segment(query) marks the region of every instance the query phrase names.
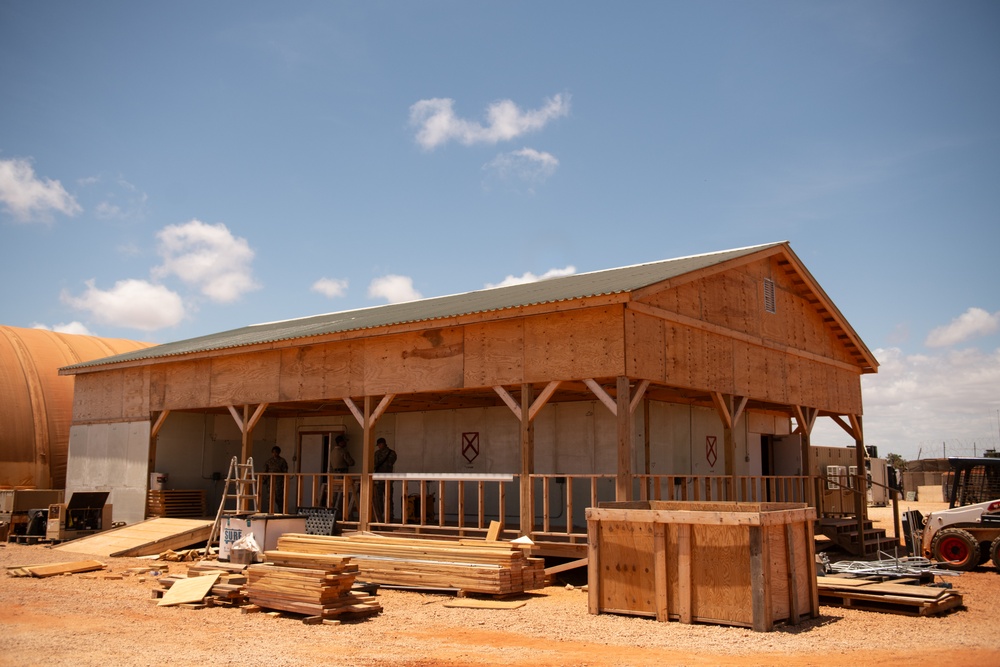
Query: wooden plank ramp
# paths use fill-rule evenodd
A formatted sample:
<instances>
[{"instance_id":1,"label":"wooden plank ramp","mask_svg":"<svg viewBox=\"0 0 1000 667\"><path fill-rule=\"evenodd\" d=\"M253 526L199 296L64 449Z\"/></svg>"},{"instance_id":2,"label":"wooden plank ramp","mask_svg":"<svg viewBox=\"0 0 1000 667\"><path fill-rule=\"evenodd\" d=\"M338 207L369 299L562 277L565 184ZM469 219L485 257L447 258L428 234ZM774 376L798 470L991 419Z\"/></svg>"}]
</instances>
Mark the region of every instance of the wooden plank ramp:
<instances>
[{"instance_id":1,"label":"wooden plank ramp","mask_svg":"<svg viewBox=\"0 0 1000 667\"><path fill-rule=\"evenodd\" d=\"M913 616L929 616L943 613L963 606L963 598L960 594L950 589L914 584L882 583L860 579L849 579L817 576L820 604L824 605Z\"/></svg>"},{"instance_id":2,"label":"wooden plank ramp","mask_svg":"<svg viewBox=\"0 0 1000 667\"><path fill-rule=\"evenodd\" d=\"M154 518L139 523L121 527L64 543L53 549L62 551L108 557L133 557L155 555L171 549L179 549L207 540L213 522L209 520L170 518Z\"/></svg>"}]
</instances>

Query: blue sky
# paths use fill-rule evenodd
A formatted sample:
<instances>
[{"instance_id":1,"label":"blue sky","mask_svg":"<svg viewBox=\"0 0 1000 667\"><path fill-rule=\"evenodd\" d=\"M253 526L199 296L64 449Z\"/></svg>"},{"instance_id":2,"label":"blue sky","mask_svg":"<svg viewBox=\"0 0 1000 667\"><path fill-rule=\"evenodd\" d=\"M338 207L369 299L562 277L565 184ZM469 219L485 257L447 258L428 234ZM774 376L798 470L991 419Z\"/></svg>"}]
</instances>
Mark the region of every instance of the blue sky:
<instances>
[{"instance_id":1,"label":"blue sky","mask_svg":"<svg viewBox=\"0 0 1000 667\"><path fill-rule=\"evenodd\" d=\"M526 281L786 239L882 363L881 373L864 379L867 442L908 457L974 453L1000 445L1000 33L1000 2L507 2L235 3L36 2L1 0L0 22L0 323L164 343L260 322L473 290L511 280ZM816 440L846 445L839 427L820 421Z\"/></svg>"}]
</instances>

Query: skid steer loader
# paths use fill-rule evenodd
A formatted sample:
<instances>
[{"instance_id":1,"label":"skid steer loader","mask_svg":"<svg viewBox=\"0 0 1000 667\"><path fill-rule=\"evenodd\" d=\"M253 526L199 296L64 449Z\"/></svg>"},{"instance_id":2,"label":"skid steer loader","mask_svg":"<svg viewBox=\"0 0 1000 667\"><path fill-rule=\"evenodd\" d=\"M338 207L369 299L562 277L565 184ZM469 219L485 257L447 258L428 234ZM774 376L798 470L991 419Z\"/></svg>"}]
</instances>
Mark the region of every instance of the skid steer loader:
<instances>
[{"instance_id":1,"label":"skid steer loader","mask_svg":"<svg viewBox=\"0 0 1000 667\"><path fill-rule=\"evenodd\" d=\"M952 473L948 493L949 509L933 512L925 518L916 510L905 512L904 527L907 546L916 554L936 560L942 568L968 571L992 559L994 566L1000 569L1000 458L982 457L978 458L948 458Z\"/></svg>"}]
</instances>

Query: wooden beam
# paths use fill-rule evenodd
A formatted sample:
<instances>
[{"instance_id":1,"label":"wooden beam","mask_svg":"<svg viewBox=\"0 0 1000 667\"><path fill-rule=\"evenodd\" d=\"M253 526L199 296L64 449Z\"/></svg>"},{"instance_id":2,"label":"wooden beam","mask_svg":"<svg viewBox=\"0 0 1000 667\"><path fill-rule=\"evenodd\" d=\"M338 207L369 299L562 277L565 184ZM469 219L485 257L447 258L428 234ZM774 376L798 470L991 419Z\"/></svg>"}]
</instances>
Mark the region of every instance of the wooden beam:
<instances>
[{"instance_id":1,"label":"wooden beam","mask_svg":"<svg viewBox=\"0 0 1000 667\"><path fill-rule=\"evenodd\" d=\"M363 437L362 450L362 460L360 504L358 509L359 517L359 530L364 531L369 530L371 518L371 475L373 468L374 447L373 442L372 397L365 395L364 400L364 413L362 417Z\"/></svg>"},{"instance_id":2,"label":"wooden beam","mask_svg":"<svg viewBox=\"0 0 1000 667\"><path fill-rule=\"evenodd\" d=\"M588 378L583 380L586 385L599 400L610 410L613 415L617 416L617 411L618 409L616 400L610 397L610 396L595 380Z\"/></svg>"},{"instance_id":3,"label":"wooden beam","mask_svg":"<svg viewBox=\"0 0 1000 667\"><path fill-rule=\"evenodd\" d=\"M371 420L373 424L379 419L394 399L397 394L385 394L382 398L377 406L371 416Z\"/></svg>"},{"instance_id":4,"label":"wooden beam","mask_svg":"<svg viewBox=\"0 0 1000 667\"><path fill-rule=\"evenodd\" d=\"M253 430L259 421L262 417L265 411L269 404L265 402L260 404L259 404L250 419L247 425L247 429Z\"/></svg>"},{"instance_id":5,"label":"wooden beam","mask_svg":"<svg viewBox=\"0 0 1000 667\"><path fill-rule=\"evenodd\" d=\"M851 424L845 422L843 418L839 415L830 415L831 419L837 424L849 435L854 439L857 437L854 429Z\"/></svg>"},{"instance_id":6,"label":"wooden beam","mask_svg":"<svg viewBox=\"0 0 1000 667\"><path fill-rule=\"evenodd\" d=\"M792 405L798 424L806 434L811 434L819 412L818 408L812 408L804 406Z\"/></svg>"},{"instance_id":7,"label":"wooden beam","mask_svg":"<svg viewBox=\"0 0 1000 667\"><path fill-rule=\"evenodd\" d=\"M732 429L733 425L733 421L731 413L725 397L719 392L711 392L712 401L723 423L725 429Z\"/></svg>"},{"instance_id":8,"label":"wooden beam","mask_svg":"<svg viewBox=\"0 0 1000 667\"><path fill-rule=\"evenodd\" d=\"M165 420L170 413L170 409L160 411L160 413L155 420L151 428L150 437L153 439L157 438L159 432L164 424Z\"/></svg>"},{"instance_id":9,"label":"wooden beam","mask_svg":"<svg viewBox=\"0 0 1000 667\"><path fill-rule=\"evenodd\" d=\"M630 413L634 413L637 407L642 400L644 395L650 384L650 380L642 380L639 385L634 394L631 398L629 408Z\"/></svg>"},{"instance_id":10,"label":"wooden beam","mask_svg":"<svg viewBox=\"0 0 1000 667\"><path fill-rule=\"evenodd\" d=\"M248 428L250 416L249 405L244 403L243 408L242 426L243 425L241 452L242 462L245 463L252 458L252 428Z\"/></svg>"},{"instance_id":11,"label":"wooden beam","mask_svg":"<svg viewBox=\"0 0 1000 667\"><path fill-rule=\"evenodd\" d=\"M629 378L625 376L618 376L617 381L617 405L616 403L618 458L616 485L616 501L632 501L632 471L633 433L632 414L629 408L630 403L629 388Z\"/></svg>"},{"instance_id":12,"label":"wooden beam","mask_svg":"<svg viewBox=\"0 0 1000 667\"><path fill-rule=\"evenodd\" d=\"M345 397L343 400L353 415L360 426L364 427L364 417L353 401L350 397Z\"/></svg>"},{"instance_id":13,"label":"wooden beam","mask_svg":"<svg viewBox=\"0 0 1000 667\"><path fill-rule=\"evenodd\" d=\"M522 419L520 406L503 386L494 386L493 389L515 415L519 421Z\"/></svg>"},{"instance_id":14,"label":"wooden beam","mask_svg":"<svg viewBox=\"0 0 1000 667\"><path fill-rule=\"evenodd\" d=\"M522 535L531 536L533 529L534 514L533 497L533 487L531 476L534 472L534 429L532 420L521 418L520 423L521 460L520 491L520 531ZM533 399L533 390L530 384L526 383L521 386L521 401L520 410L522 415L529 415Z\"/></svg>"},{"instance_id":15,"label":"wooden beam","mask_svg":"<svg viewBox=\"0 0 1000 667\"><path fill-rule=\"evenodd\" d=\"M738 396L733 399L739 399L732 414L732 421L734 425L738 424L742 416L748 401L748 396Z\"/></svg>"},{"instance_id":16,"label":"wooden beam","mask_svg":"<svg viewBox=\"0 0 1000 667\"><path fill-rule=\"evenodd\" d=\"M562 381L550 381L547 385L535 400L533 401L529 411L529 420L534 420L535 417L540 409L545 406L560 385Z\"/></svg>"},{"instance_id":17,"label":"wooden beam","mask_svg":"<svg viewBox=\"0 0 1000 667\"><path fill-rule=\"evenodd\" d=\"M234 419L236 423L241 434L244 432L244 422L240 415L236 409L233 405L227 405L228 410Z\"/></svg>"}]
</instances>

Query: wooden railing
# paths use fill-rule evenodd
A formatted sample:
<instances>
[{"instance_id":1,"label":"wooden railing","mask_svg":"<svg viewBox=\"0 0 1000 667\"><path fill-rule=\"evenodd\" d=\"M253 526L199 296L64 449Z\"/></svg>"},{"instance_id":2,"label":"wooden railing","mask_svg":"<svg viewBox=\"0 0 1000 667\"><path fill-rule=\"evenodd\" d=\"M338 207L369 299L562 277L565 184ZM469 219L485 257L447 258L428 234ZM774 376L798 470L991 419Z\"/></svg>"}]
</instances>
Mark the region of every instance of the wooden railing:
<instances>
[{"instance_id":1,"label":"wooden railing","mask_svg":"<svg viewBox=\"0 0 1000 667\"><path fill-rule=\"evenodd\" d=\"M370 527L374 530L402 529L475 535L485 534L491 521L499 521L510 537L520 534L520 515L518 505L520 475L499 475L424 474L373 475L372 499L376 498L374 484L392 483L392 494L385 493L382 507L372 513ZM736 501L747 502L805 502L817 508L821 515L824 478L804 476L646 475L633 475L633 498L645 500ZM533 504L533 539L572 543L587 542L585 509L615 499L615 474L536 474L531 476ZM269 513L294 513L301 507L335 507L338 524L357 526L361 479L359 474L304 473L273 474L261 472L258 476L260 493L259 511Z\"/></svg>"}]
</instances>

